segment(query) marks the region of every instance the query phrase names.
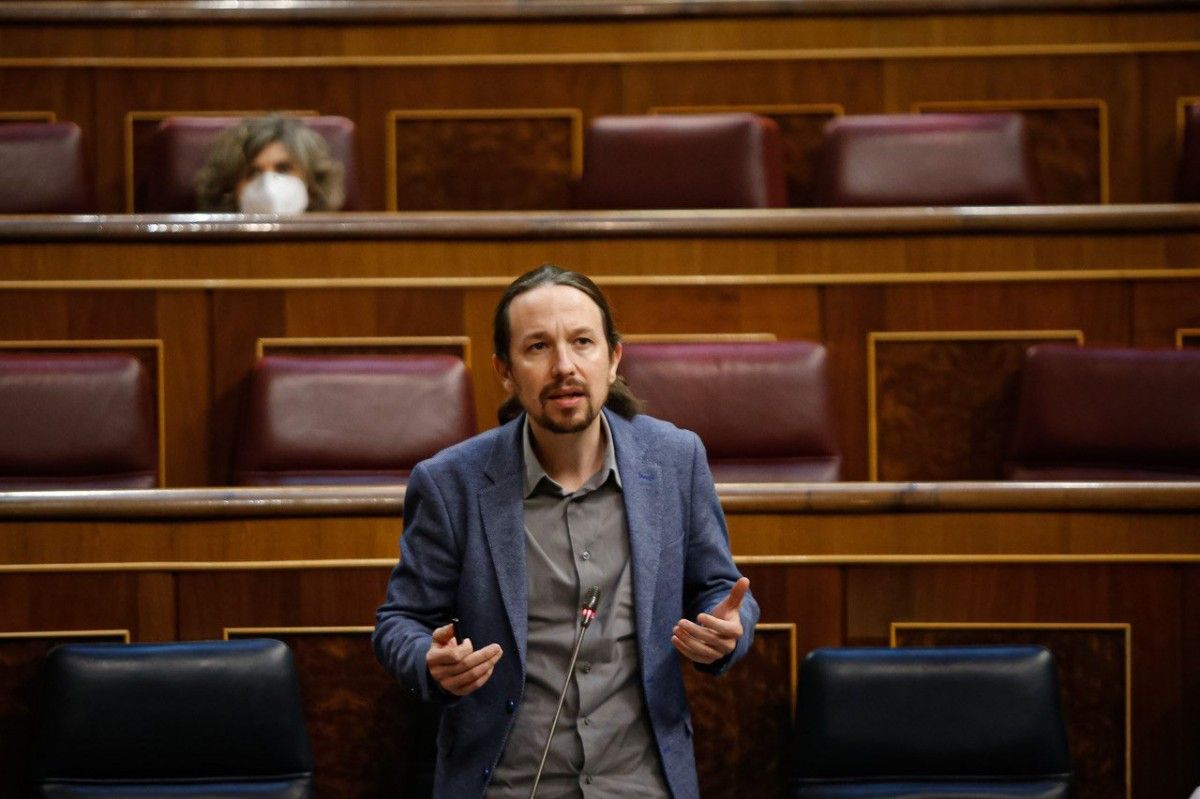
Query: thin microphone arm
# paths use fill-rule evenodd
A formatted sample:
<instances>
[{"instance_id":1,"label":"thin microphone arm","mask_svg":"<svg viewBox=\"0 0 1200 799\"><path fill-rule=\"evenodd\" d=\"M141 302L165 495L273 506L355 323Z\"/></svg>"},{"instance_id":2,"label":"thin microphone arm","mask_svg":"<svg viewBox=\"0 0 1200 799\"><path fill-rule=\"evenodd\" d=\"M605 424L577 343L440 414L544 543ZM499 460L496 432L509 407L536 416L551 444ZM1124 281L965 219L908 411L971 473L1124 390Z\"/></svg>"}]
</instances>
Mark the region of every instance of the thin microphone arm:
<instances>
[{"instance_id":1,"label":"thin microphone arm","mask_svg":"<svg viewBox=\"0 0 1200 799\"><path fill-rule=\"evenodd\" d=\"M562 710L584 636L590 624L595 617L600 594L599 586L592 586L589 590L586 600L579 610L580 628L578 632L562 689L560 693L556 710L546 738L545 744L531 790L530 799L535 798L556 727Z\"/></svg>"}]
</instances>

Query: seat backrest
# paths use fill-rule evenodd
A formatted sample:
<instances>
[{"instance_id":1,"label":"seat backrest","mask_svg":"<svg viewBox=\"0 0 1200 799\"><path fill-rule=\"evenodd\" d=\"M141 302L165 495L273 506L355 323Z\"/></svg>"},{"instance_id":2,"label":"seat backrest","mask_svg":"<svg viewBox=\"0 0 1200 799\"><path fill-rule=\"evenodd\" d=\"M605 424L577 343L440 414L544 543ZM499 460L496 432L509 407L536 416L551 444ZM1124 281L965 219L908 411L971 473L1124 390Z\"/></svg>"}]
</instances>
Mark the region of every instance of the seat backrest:
<instances>
[{"instance_id":1,"label":"seat backrest","mask_svg":"<svg viewBox=\"0 0 1200 799\"><path fill-rule=\"evenodd\" d=\"M266 799L307 799L312 796L312 765L296 673L289 649L279 641L264 639L152 644L68 644L57 647L47 657L41 673L34 769L38 797L76 797L148 796L262 797Z\"/></svg>"},{"instance_id":2,"label":"seat backrest","mask_svg":"<svg viewBox=\"0 0 1200 799\"><path fill-rule=\"evenodd\" d=\"M906 115L843 116L826 124L817 181L817 194L822 205L839 207L862 206L903 206L1012 205L1036 203L1037 191L1024 123L1020 114L918 114Z\"/></svg>"},{"instance_id":3,"label":"seat backrest","mask_svg":"<svg viewBox=\"0 0 1200 799\"><path fill-rule=\"evenodd\" d=\"M152 488L158 484L158 435L156 394L146 366L133 355L118 353L52 353L0 352L0 449L0 490Z\"/></svg>"},{"instance_id":4,"label":"seat backrest","mask_svg":"<svg viewBox=\"0 0 1200 799\"><path fill-rule=\"evenodd\" d=\"M1200 351L1086 348L1040 345L1029 348L1022 371L1016 421L1005 473L1013 480L1195 480L1200 476Z\"/></svg>"},{"instance_id":5,"label":"seat backrest","mask_svg":"<svg viewBox=\"0 0 1200 799\"><path fill-rule=\"evenodd\" d=\"M195 176L206 163L215 140L225 130L241 121L241 117L192 117L181 116L163 119L144 151L136 155L146 161L138 171L143 176L142 199L136 211L152 213L189 213L197 210ZM354 211L363 207L356 163L355 126L351 120L337 116L304 117L304 124L322 136L328 145L331 157L342 164L344 172L345 201L341 210Z\"/></svg>"},{"instance_id":6,"label":"seat backrest","mask_svg":"<svg viewBox=\"0 0 1200 799\"><path fill-rule=\"evenodd\" d=\"M474 434L476 429L471 376L463 360L447 355L282 356L261 357L252 374L235 454L235 483L243 485L328 484L404 482L416 463Z\"/></svg>"},{"instance_id":7,"label":"seat backrest","mask_svg":"<svg viewBox=\"0 0 1200 799\"><path fill-rule=\"evenodd\" d=\"M1176 184L1176 199L1181 202L1200 202L1200 102L1186 105L1183 110L1184 115L1179 167Z\"/></svg>"},{"instance_id":8,"label":"seat backrest","mask_svg":"<svg viewBox=\"0 0 1200 799\"><path fill-rule=\"evenodd\" d=\"M1060 799L1068 797L1071 767L1054 660L1044 647L833 648L813 650L801 665L798 687L795 797L951 796L981 799L1019 796ZM925 793L911 790L917 785L940 786Z\"/></svg>"},{"instance_id":9,"label":"seat backrest","mask_svg":"<svg viewBox=\"0 0 1200 799\"><path fill-rule=\"evenodd\" d=\"M34 122L30 123L12 123L0 125L0 174L4 175L4 186L0 194L0 214L87 213L95 211L90 180L85 167L81 129L71 122L53 123Z\"/></svg>"},{"instance_id":10,"label":"seat backrest","mask_svg":"<svg viewBox=\"0 0 1200 799\"><path fill-rule=\"evenodd\" d=\"M810 482L838 480L840 459L828 388L825 347L811 342L792 342L650 343L626 343L619 369L635 395L644 401L647 413L696 432L704 443L716 482Z\"/></svg>"},{"instance_id":11,"label":"seat backrest","mask_svg":"<svg viewBox=\"0 0 1200 799\"><path fill-rule=\"evenodd\" d=\"M786 195L781 134L774 120L749 114L699 114L597 117L588 126L585 139L583 175L574 197L575 207L593 209L761 208L786 206Z\"/></svg>"}]
</instances>

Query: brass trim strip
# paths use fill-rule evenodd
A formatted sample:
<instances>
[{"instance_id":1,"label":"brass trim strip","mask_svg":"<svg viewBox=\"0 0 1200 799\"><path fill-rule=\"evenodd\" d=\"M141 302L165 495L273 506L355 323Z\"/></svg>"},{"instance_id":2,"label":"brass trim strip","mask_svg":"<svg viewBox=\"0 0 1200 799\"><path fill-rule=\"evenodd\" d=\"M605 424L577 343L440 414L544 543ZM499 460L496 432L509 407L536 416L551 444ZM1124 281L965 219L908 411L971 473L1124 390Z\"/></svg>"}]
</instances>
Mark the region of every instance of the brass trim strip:
<instances>
[{"instance_id":1,"label":"brass trim strip","mask_svg":"<svg viewBox=\"0 0 1200 799\"><path fill-rule=\"evenodd\" d=\"M166 432L165 417L166 413L164 343L162 339L147 339L9 340L0 340L0 350L111 350L146 349L154 351L156 376L155 381L158 448L157 488L166 488Z\"/></svg>"},{"instance_id":2,"label":"brass trim strip","mask_svg":"<svg viewBox=\"0 0 1200 799\"><path fill-rule=\"evenodd\" d=\"M223 627L223 640L230 640L231 635L235 637L244 636L297 635L342 634L371 634L375 628L371 626L301 626L293 627L284 626L280 627Z\"/></svg>"},{"instance_id":3,"label":"brass trim strip","mask_svg":"<svg viewBox=\"0 0 1200 799\"><path fill-rule=\"evenodd\" d=\"M402 336L394 337L259 337L255 343L255 358L262 358L267 351L274 347L288 347L301 348L370 346L389 347L398 349L428 347L456 347L469 371L471 367L472 343L469 336Z\"/></svg>"},{"instance_id":4,"label":"brass trim strip","mask_svg":"<svg viewBox=\"0 0 1200 799\"><path fill-rule=\"evenodd\" d=\"M878 470L878 402L876 345L880 342L951 341L1012 341L1035 340L1074 340L1079 346L1084 344L1084 333L1080 330L1060 330L937 331L869 331L867 336L868 452L868 479L872 482L879 481Z\"/></svg>"},{"instance_id":5,"label":"brass trim strip","mask_svg":"<svg viewBox=\"0 0 1200 799\"><path fill-rule=\"evenodd\" d=\"M1100 204L1110 204L1110 142L1109 109L1107 101L1101 98L1072 98L1064 99L979 100L945 101L919 101L912 103L911 108L914 113L922 113L928 110L944 111L1004 110L1019 111L1025 109L1095 109L1098 115L1098 155Z\"/></svg>"},{"instance_id":6,"label":"brass trim strip","mask_svg":"<svg viewBox=\"0 0 1200 799\"><path fill-rule=\"evenodd\" d=\"M745 333L696 333L630 334L622 333L621 338L624 343L653 343L657 344L676 343L753 343L774 342L778 340L776 334L761 332L749 332Z\"/></svg>"},{"instance_id":7,"label":"brass trim strip","mask_svg":"<svg viewBox=\"0 0 1200 799\"><path fill-rule=\"evenodd\" d=\"M1190 327L1176 328L1175 333L1175 348L1179 350L1185 349L1186 339L1193 338L1200 338L1200 328Z\"/></svg>"},{"instance_id":8,"label":"brass trim strip","mask_svg":"<svg viewBox=\"0 0 1200 799\"><path fill-rule=\"evenodd\" d=\"M109 629L77 630L44 630L13 632L0 632L0 639L31 639L54 638L78 638L93 637L106 638L110 637L114 638L119 637L122 643L131 643L131 635L129 629Z\"/></svg>"},{"instance_id":9,"label":"brass trim strip","mask_svg":"<svg viewBox=\"0 0 1200 799\"><path fill-rule=\"evenodd\" d=\"M992 565L1034 566L1049 565L1200 565L1200 554L1135 553L1131 554L965 555L936 554L916 555L733 555L735 564L741 566L893 566ZM187 561L0 564L0 574L124 572L170 572L265 571L391 569L395 567L396 558L203 562Z\"/></svg>"},{"instance_id":10,"label":"brass trim strip","mask_svg":"<svg viewBox=\"0 0 1200 799\"><path fill-rule=\"evenodd\" d=\"M593 279L600 285L618 287L651 286L665 287L875 285L986 283L1123 281L1142 282L1200 278L1200 268L1194 269L1119 269L971 272L820 273L785 275L777 274L717 275L597 276ZM400 288L493 289L506 287L513 279L508 276L484 277L293 278L289 279L222 278L214 279L116 279L16 280L0 282L0 291L135 290L178 291Z\"/></svg>"},{"instance_id":11,"label":"brass trim strip","mask_svg":"<svg viewBox=\"0 0 1200 799\"><path fill-rule=\"evenodd\" d=\"M13 110L11 111L0 111L0 121L7 122L34 122L55 123L57 120L56 112L49 110L39 110L19 111Z\"/></svg>"},{"instance_id":12,"label":"brass trim strip","mask_svg":"<svg viewBox=\"0 0 1200 799\"><path fill-rule=\"evenodd\" d=\"M716 104L652 106L647 110L650 115L737 112L752 113L765 116L784 115L808 115L817 116L829 114L836 116L845 116L844 106L840 103L802 103L798 104Z\"/></svg>"},{"instance_id":13,"label":"brass trim strip","mask_svg":"<svg viewBox=\"0 0 1200 799\"><path fill-rule=\"evenodd\" d=\"M552 107L548 108L504 108L389 110L386 117L385 144L385 155L387 210L396 213L399 207L398 163L396 125L403 120L440 120L567 119L571 125L570 144L571 178L578 180L581 176L583 167L583 113L581 109L569 107Z\"/></svg>"},{"instance_id":14,"label":"brass trim strip","mask_svg":"<svg viewBox=\"0 0 1200 799\"><path fill-rule=\"evenodd\" d=\"M1200 41L1177 42L1105 43L1080 44L965 46L866 47L756 50L711 50L643 53L635 52L395 56L205 57L22 57L0 58L0 68L228 69L367 67L414 68L450 66L545 65L602 65L713 62L896 60L1094 56L1105 55L1127 56L1200 52Z\"/></svg>"}]
</instances>

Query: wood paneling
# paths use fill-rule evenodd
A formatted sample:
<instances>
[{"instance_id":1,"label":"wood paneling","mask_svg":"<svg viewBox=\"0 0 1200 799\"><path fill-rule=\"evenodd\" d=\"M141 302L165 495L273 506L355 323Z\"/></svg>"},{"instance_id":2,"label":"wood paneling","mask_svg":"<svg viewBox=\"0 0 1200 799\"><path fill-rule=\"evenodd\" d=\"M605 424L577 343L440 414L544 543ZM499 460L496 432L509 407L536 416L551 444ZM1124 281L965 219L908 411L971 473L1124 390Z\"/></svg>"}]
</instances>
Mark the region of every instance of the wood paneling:
<instances>
[{"instance_id":1,"label":"wood paneling","mask_svg":"<svg viewBox=\"0 0 1200 799\"><path fill-rule=\"evenodd\" d=\"M1122 799L1129 795L1128 787L1131 781L1127 768L1128 740L1128 682L1131 672L1128 626L1123 625L928 625L914 623L893 626L893 646L997 646L1030 645L1045 646L1055 657L1077 795L1100 799Z\"/></svg>"},{"instance_id":2,"label":"wood paneling","mask_svg":"<svg viewBox=\"0 0 1200 799\"><path fill-rule=\"evenodd\" d=\"M578 177L582 142L581 112L573 109L533 111L499 109L482 113L465 110L450 112L393 112L389 114L390 148L387 161L394 165L388 202L389 210L534 210L570 207L570 182Z\"/></svg>"},{"instance_id":3,"label":"wood paneling","mask_svg":"<svg viewBox=\"0 0 1200 799\"><path fill-rule=\"evenodd\" d=\"M1083 344L1079 332L997 331L993 333L966 332L870 334L868 390L871 395L869 427L874 437L868 443L872 456L871 478L889 481L934 481L948 479L994 480L1004 478L1002 466L1015 419L1020 375L1027 347L1047 341Z\"/></svg>"},{"instance_id":4,"label":"wood paneling","mask_svg":"<svg viewBox=\"0 0 1200 799\"><path fill-rule=\"evenodd\" d=\"M1184 730L1184 711L1196 701L1196 673L1185 666L1194 651L1196 561L1142 561L1116 556L1097 563L1040 563L1033 559L994 563L984 559L942 565L929 558L890 562L884 550L870 558L837 557L824 561L778 557L744 563L767 623L796 626L798 658L817 645L886 644L892 621L951 621L968 624L1128 624L1132 633L1132 688L1133 798L1146 799L1187 794L1194 733ZM405 716L411 708L381 676L361 633L303 633L287 627L369 626L389 573L389 560L362 566L248 567L214 564L163 571L178 593L179 638L220 638L228 627L266 627L296 646L318 763L334 762L352 741L386 726L399 731L392 737L380 736L379 745L414 734ZM778 779L787 772L787 721L791 714L792 632L785 629L758 632L754 653L722 681L689 675L697 743L708 795L733 795L752 782L708 769L723 761L754 769L753 786L767 796L781 795ZM136 568L92 575L59 568L47 574L0 570L0 597L35 593L65 620L98 619L88 602L70 601L107 583L129 587L123 613L103 594L109 620L134 619L140 604ZM1064 681L1085 686L1091 696L1077 707L1097 735L1122 727L1123 702L1112 702L1110 667L1118 656L1107 639L1062 639L1081 671ZM372 795L370 780L391 781L400 767L371 746L326 767L328 785L338 785L338 795ZM0 629L27 628L6 602ZM1091 758L1090 766L1109 768L1110 756ZM863 525L877 522L875 515L864 515Z\"/></svg>"}]
</instances>

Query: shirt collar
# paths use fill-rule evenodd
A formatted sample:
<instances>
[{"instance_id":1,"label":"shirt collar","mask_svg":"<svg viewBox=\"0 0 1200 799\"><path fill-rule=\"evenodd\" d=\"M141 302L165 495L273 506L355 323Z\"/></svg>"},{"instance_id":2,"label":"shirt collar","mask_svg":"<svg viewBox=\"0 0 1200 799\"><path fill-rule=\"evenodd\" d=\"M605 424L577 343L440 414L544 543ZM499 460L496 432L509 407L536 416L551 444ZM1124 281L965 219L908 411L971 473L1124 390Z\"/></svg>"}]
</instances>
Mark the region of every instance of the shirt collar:
<instances>
[{"instance_id":1,"label":"shirt collar","mask_svg":"<svg viewBox=\"0 0 1200 799\"><path fill-rule=\"evenodd\" d=\"M544 479L561 491L561 489L545 471L533 450L529 418L526 413L523 423L524 495L527 499ZM616 460L611 430L605 415L602 411L599 415L605 451L603 462L597 473L586 481L583 488L589 490L602 485L611 478L618 488L622 487L621 479Z\"/></svg>"}]
</instances>

